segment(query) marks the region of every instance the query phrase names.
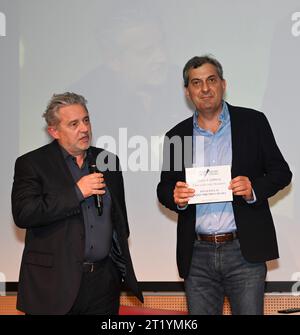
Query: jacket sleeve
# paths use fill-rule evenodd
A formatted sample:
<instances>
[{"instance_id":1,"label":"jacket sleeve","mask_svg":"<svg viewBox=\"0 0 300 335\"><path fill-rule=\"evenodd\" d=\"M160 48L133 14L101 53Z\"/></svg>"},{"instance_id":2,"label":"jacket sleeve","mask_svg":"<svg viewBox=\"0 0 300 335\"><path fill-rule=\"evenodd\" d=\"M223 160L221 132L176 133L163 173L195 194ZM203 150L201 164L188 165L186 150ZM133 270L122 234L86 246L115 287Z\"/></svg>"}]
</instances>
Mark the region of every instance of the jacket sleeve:
<instances>
[{"instance_id":1,"label":"jacket sleeve","mask_svg":"<svg viewBox=\"0 0 300 335\"><path fill-rule=\"evenodd\" d=\"M175 155L179 153L174 151L174 146L171 146L169 140L171 136L167 133L164 140L163 153L163 161L161 174L160 181L157 187L157 195L160 203L169 209L178 213L179 211L176 204L175 205L173 194L175 186L178 181L185 181L185 177L182 171L183 167L177 171L174 160ZM182 159L180 159L180 164L182 163Z\"/></svg>"},{"instance_id":2,"label":"jacket sleeve","mask_svg":"<svg viewBox=\"0 0 300 335\"><path fill-rule=\"evenodd\" d=\"M14 182L13 183L11 199L12 203L12 213L16 225L21 228L30 228L49 225L58 221L74 215L78 215L81 213L80 206L80 202L76 195L75 186L71 184L67 188L61 185L54 185L50 188L45 189L43 179L37 172L29 158L25 159L21 157L17 159L15 166Z\"/></svg>"},{"instance_id":3,"label":"jacket sleeve","mask_svg":"<svg viewBox=\"0 0 300 335\"><path fill-rule=\"evenodd\" d=\"M277 145L271 128L267 119L263 113L259 113L260 120L258 120L259 131L258 133L260 137L260 147L261 153L260 153L264 171L264 175L252 181L252 186L255 192L258 202L263 201L272 196L285 187L291 182L292 174L287 163L283 157Z\"/></svg>"},{"instance_id":4,"label":"jacket sleeve","mask_svg":"<svg viewBox=\"0 0 300 335\"><path fill-rule=\"evenodd\" d=\"M103 151L103 156L105 163L109 165L99 169L105 173L104 178L106 181L108 186L110 186L110 190L113 202L113 206L112 215L113 222L121 222L121 225L117 225L118 229L122 229L124 234L127 239L130 233L129 228L125 197L124 182L121 168L120 163L118 156L107 151ZM110 164L107 162L111 162Z\"/></svg>"},{"instance_id":5,"label":"jacket sleeve","mask_svg":"<svg viewBox=\"0 0 300 335\"><path fill-rule=\"evenodd\" d=\"M120 190L120 207L122 208L122 212L124 216L125 227L126 235L127 239L129 237L130 233L128 221L127 211L125 198L124 183L121 166L120 165L119 158L117 157L118 170L120 175L120 186L119 184Z\"/></svg>"}]
</instances>

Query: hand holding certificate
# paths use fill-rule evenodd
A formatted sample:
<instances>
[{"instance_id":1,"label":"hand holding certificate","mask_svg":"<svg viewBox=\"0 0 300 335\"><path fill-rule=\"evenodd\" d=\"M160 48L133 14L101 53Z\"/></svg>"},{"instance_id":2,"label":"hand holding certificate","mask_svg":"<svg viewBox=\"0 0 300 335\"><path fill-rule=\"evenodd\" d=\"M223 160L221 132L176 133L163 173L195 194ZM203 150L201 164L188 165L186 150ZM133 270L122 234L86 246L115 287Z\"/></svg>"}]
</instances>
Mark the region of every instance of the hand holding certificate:
<instances>
[{"instance_id":1,"label":"hand holding certificate","mask_svg":"<svg viewBox=\"0 0 300 335\"><path fill-rule=\"evenodd\" d=\"M188 203L190 204L207 203L218 202L233 201L232 190L228 189L231 179L231 165L223 165L221 166L215 166L191 168L186 168L186 181L190 188L195 189L195 195L190 199Z\"/></svg>"}]
</instances>

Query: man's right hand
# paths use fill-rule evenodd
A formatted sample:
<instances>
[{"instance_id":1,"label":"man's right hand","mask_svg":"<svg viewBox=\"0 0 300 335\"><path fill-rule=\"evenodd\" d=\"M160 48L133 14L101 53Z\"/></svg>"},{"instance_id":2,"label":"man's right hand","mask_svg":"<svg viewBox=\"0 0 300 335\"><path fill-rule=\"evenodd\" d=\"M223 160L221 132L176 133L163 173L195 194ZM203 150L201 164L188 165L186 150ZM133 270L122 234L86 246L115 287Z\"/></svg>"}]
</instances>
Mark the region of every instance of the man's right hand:
<instances>
[{"instance_id":1,"label":"man's right hand","mask_svg":"<svg viewBox=\"0 0 300 335\"><path fill-rule=\"evenodd\" d=\"M85 199L86 198L95 194L103 195L106 191L102 189L106 186L104 182L103 174L101 173L91 173L93 174L86 175L79 179L77 183L77 185L79 188Z\"/></svg>"},{"instance_id":2,"label":"man's right hand","mask_svg":"<svg viewBox=\"0 0 300 335\"><path fill-rule=\"evenodd\" d=\"M174 201L178 206L179 207L185 207L192 196L194 196L195 192L195 190L187 186L189 185L184 182L178 181L175 186L173 194L174 200Z\"/></svg>"}]
</instances>

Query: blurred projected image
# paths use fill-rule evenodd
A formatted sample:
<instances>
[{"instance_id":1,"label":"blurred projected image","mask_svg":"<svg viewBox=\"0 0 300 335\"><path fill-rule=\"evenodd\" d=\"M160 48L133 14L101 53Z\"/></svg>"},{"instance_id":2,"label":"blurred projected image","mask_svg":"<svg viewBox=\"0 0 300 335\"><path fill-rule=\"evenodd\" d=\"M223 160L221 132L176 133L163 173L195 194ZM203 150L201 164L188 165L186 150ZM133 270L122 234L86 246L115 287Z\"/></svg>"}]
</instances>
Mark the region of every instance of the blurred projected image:
<instances>
[{"instance_id":1,"label":"blurred projected image","mask_svg":"<svg viewBox=\"0 0 300 335\"><path fill-rule=\"evenodd\" d=\"M172 123L172 118L180 117L182 110L187 108L184 98L180 93L182 89L181 80L181 70L170 63L166 42L160 19L156 14L150 12L139 5L137 9L118 11L105 22L100 22L96 30L96 37L100 52L99 56L102 60L102 65L94 69L75 84L71 86L71 89L85 95L89 103L90 110L94 112L95 123L94 132L94 142L100 135L112 135L118 137L118 128L127 128L129 137L133 135L142 135L148 138L152 135L162 135L165 126Z\"/></svg>"}]
</instances>

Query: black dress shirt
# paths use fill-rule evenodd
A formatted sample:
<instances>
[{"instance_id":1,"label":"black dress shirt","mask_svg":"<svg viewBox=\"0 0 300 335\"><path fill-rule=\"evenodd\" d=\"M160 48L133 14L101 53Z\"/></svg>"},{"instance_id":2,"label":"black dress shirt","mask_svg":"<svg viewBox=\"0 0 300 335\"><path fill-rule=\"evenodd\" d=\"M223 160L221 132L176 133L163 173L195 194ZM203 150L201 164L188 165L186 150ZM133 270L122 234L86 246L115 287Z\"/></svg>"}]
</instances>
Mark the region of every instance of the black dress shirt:
<instances>
[{"instance_id":1,"label":"black dress shirt","mask_svg":"<svg viewBox=\"0 0 300 335\"><path fill-rule=\"evenodd\" d=\"M106 192L103 196L103 212L101 216L98 215L96 209L94 196L84 198L76 183L82 177L89 174L88 161L86 157L82 166L80 167L77 165L76 158L71 155L63 148L61 148L68 167L69 168L74 180L74 186L76 190L76 193L81 204L85 228L85 262L96 262L108 256L111 248L112 236L111 207L111 199L109 191L107 187L104 188Z\"/></svg>"}]
</instances>

